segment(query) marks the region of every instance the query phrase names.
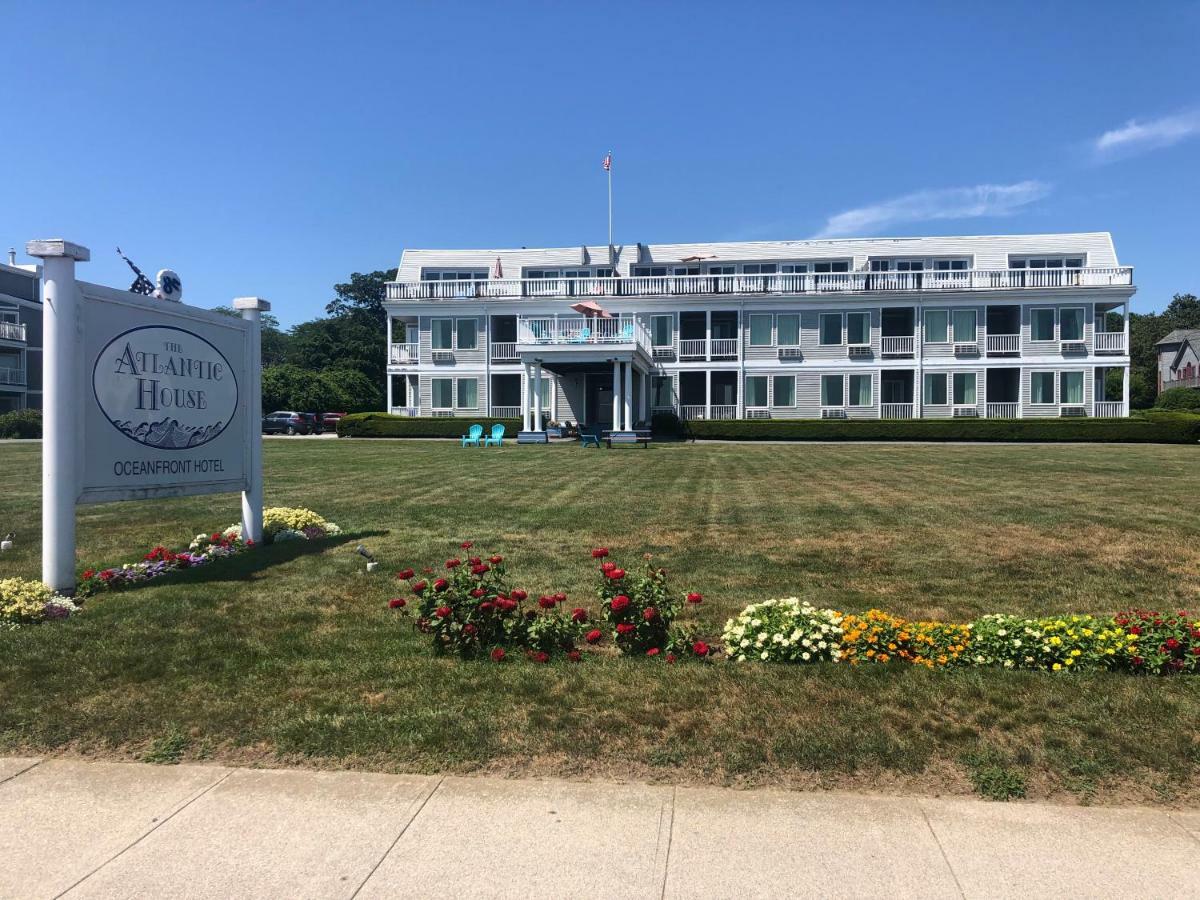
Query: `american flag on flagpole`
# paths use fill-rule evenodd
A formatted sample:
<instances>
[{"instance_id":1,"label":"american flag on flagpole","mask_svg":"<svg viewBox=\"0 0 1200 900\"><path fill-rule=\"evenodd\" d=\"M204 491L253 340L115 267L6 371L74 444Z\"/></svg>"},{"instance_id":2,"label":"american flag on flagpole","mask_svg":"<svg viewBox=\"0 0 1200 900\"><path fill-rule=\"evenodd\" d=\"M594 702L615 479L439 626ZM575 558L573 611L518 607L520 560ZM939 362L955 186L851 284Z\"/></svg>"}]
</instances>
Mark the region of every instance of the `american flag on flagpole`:
<instances>
[{"instance_id":1,"label":"american flag on flagpole","mask_svg":"<svg viewBox=\"0 0 1200 900\"><path fill-rule=\"evenodd\" d=\"M149 296L153 294L155 290L155 284L149 280L139 268L117 247L117 252L137 276L129 291L132 293Z\"/></svg>"},{"instance_id":2,"label":"american flag on flagpole","mask_svg":"<svg viewBox=\"0 0 1200 900\"><path fill-rule=\"evenodd\" d=\"M611 170L612 160L612 154L610 150L604 158L603 163L603 169L607 172Z\"/></svg>"}]
</instances>

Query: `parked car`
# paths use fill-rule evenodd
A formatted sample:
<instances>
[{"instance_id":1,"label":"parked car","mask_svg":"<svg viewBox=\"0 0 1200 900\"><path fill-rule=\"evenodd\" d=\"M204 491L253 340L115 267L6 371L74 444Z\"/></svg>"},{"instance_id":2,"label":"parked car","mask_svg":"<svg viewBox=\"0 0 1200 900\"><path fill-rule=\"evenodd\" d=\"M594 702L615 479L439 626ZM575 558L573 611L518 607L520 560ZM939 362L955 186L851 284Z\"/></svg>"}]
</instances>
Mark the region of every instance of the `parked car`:
<instances>
[{"instance_id":1,"label":"parked car","mask_svg":"<svg viewBox=\"0 0 1200 900\"><path fill-rule=\"evenodd\" d=\"M275 411L263 417L262 424L263 434L284 433L290 435L314 433L315 425L315 420L312 415L291 411Z\"/></svg>"},{"instance_id":2,"label":"parked car","mask_svg":"<svg viewBox=\"0 0 1200 900\"><path fill-rule=\"evenodd\" d=\"M337 423L347 414L344 412L327 412L320 415L318 418L322 426L325 431L336 431Z\"/></svg>"}]
</instances>

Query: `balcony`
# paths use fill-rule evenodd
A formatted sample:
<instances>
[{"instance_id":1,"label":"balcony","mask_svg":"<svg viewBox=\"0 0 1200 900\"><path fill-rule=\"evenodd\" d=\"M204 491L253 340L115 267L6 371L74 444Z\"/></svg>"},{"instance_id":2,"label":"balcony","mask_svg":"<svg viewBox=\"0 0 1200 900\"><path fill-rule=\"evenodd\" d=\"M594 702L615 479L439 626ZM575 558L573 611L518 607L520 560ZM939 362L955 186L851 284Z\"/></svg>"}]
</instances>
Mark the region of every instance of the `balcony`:
<instances>
[{"instance_id":1,"label":"balcony","mask_svg":"<svg viewBox=\"0 0 1200 900\"><path fill-rule=\"evenodd\" d=\"M1099 353L1110 353L1123 354L1125 351L1125 337L1124 332L1100 332L1098 331L1094 333L1094 352Z\"/></svg>"},{"instance_id":2,"label":"balcony","mask_svg":"<svg viewBox=\"0 0 1200 900\"><path fill-rule=\"evenodd\" d=\"M491 347L491 361L496 363L519 362L519 357L516 342L492 342Z\"/></svg>"},{"instance_id":3,"label":"balcony","mask_svg":"<svg viewBox=\"0 0 1200 900\"><path fill-rule=\"evenodd\" d=\"M8 367L0 367L0 385L5 385L22 386L26 385L26 373L24 369Z\"/></svg>"},{"instance_id":4,"label":"balcony","mask_svg":"<svg viewBox=\"0 0 1200 900\"><path fill-rule=\"evenodd\" d=\"M678 357L681 362L692 361L726 361L738 359L738 338L700 338L698 339L680 339Z\"/></svg>"},{"instance_id":5,"label":"balcony","mask_svg":"<svg viewBox=\"0 0 1200 900\"><path fill-rule=\"evenodd\" d=\"M649 336L646 329L631 315L607 318L573 315L553 316L519 316L517 322L518 331L516 344L520 347L535 345L539 347L550 346L574 349L583 349L594 346L609 346L632 345L640 346L649 354Z\"/></svg>"},{"instance_id":6,"label":"balcony","mask_svg":"<svg viewBox=\"0 0 1200 900\"><path fill-rule=\"evenodd\" d=\"M1094 416L1098 418L1119 418L1124 417L1124 405L1123 401L1095 401L1094 408Z\"/></svg>"},{"instance_id":7,"label":"balcony","mask_svg":"<svg viewBox=\"0 0 1200 900\"><path fill-rule=\"evenodd\" d=\"M389 350L389 364L396 365L418 364L419 360L419 344L415 342L407 342L405 343L391 343Z\"/></svg>"},{"instance_id":8,"label":"balcony","mask_svg":"<svg viewBox=\"0 0 1200 900\"><path fill-rule=\"evenodd\" d=\"M1021 334L987 334L987 351L988 355L999 354L1019 354L1021 347Z\"/></svg>"},{"instance_id":9,"label":"balcony","mask_svg":"<svg viewBox=\"0 0 1200 900\"><path fill-rule=\"evenodd\" d=\"M991 269L909 272L786 273L763 275L705 275L427 281L392 282L387 284L387 300L438 300L725 295L936 292L941 291L987 291L1050 288L1097 288L1132 285L1132 267L1089 267L1076 269Z\"/></svg>"},{"instance_id":10,"label":"balcony","mask_svg":"<svg viewBox=\"0 0 1200 900\"><path fill-rule=\"evenodd\" d=\"M886 357L912 357L914 353L914 335L905 336L882 336L881 341L881 354Z\"/></svg>"},{"instance_id":11,"label":"balcony","mask_svg":"<svg viewBox=\"0 0 1200 900\"><path fill-rule=\"evenodd\" d=\"M914 403L881 403L881 419L910 419L914 418Z\"/></svg>"},{"instance_id":12,"label":"balcony","mask_svg":"<svg viewBox=\"0 0 1200 900\"><path fill-rule=\"evenodd\" d=\"M0 322L0 340L5 340L25 343L26 339L26 325L22 323Z\"/></svg>"},{"instance_id":13,"label":"balcony","mask_svg":"<svg viewBox=\"0 0 1200 900\"><path fill-rule=\"evenodd\" d=\"M521 418L521 406L491 406L491 418L500 418L517 419Z\"/></svg>"},{"instance_id":14,"label":"balcony","mask_svg":"<svg viewBox=\"0 0 1200 900\"><path fill-rule=\"evenodd\" d=\"M1020 417L1020 402L987 402L986 407L986 418L1016 419Z\"/></svg>"}]
</instances>

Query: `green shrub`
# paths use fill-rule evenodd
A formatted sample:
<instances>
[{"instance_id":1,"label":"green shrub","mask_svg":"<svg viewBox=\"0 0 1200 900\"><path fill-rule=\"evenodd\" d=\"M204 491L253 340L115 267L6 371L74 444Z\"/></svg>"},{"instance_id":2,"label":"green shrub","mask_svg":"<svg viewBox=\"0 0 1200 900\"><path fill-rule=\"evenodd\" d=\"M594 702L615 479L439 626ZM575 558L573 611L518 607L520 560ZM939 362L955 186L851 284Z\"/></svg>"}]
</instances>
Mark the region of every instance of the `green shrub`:
<instances>
[{"instance_id":1,"label":"green shrub","mask_svg":"<svg viewBox=\"0 0 1200 900\"><path fill-rule=\"evenodd\" d=\"M688 423L690 434L697 439L758 440L840 440L988 441L1183 443L1200 443L1200 417L1160 411L1128 419L1050 419L836 420L811 419L799 420L758 420L694 421Z\"/></svg>"},{"instance_id":2,"label":"green shrub","mask_svg":"<svg viewBox=\"0 0 1200 900\"><path fill-rule=\"evenodd\" d=\"M20 438L25 439L42 438L42 414L40 410L32 409L26 409L0 414L0 439Z\"/></svg>"},{"instance_id":3,"label":"green shrub","mask_svg":"<svg viewBox=\"0 0 1200 900\"><path fill-rule=\"evenodd\" d=\"M1184 387L1178 387L1165 390L1159 394L1154 404L1155 409L1178 410L1200 410L1200 389Z\"/></svg>"},{"instance_id":4,"label":"green shrub","mask_svg":"<svg viewBox=\"0 0 1200 900\"><path fill-rule=\"evenodd\" d=\"M485 416L465 417L444 417L432 418L395 416L384 413L359 413L346 416L339 421L337 430L339 437L399 437L422 438L456 438L465 434L471 424L482 424L488 434L493 424L500 423L505 425L507 438L514 438L521 428L522 422L518 419L499 419Z\"/></svg>"}]
</instances>

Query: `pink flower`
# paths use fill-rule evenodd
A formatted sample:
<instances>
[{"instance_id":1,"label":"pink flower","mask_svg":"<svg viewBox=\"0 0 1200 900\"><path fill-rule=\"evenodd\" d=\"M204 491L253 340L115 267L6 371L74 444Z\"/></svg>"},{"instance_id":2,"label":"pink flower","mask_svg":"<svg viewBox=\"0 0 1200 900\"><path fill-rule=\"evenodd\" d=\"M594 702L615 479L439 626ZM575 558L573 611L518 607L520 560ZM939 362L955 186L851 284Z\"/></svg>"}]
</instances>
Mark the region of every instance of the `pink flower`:
<instances>
[{"instance_id":1,"label":"pink flower","mask_svg":"<svg viewBox=\"0 0 1200 900\"><path fill-rule=\"evenodd\" d=\"M646 651L646 655L652 657L659 655L661 649L657 647L651 647Z\"/></svg>"}]
</instances>

